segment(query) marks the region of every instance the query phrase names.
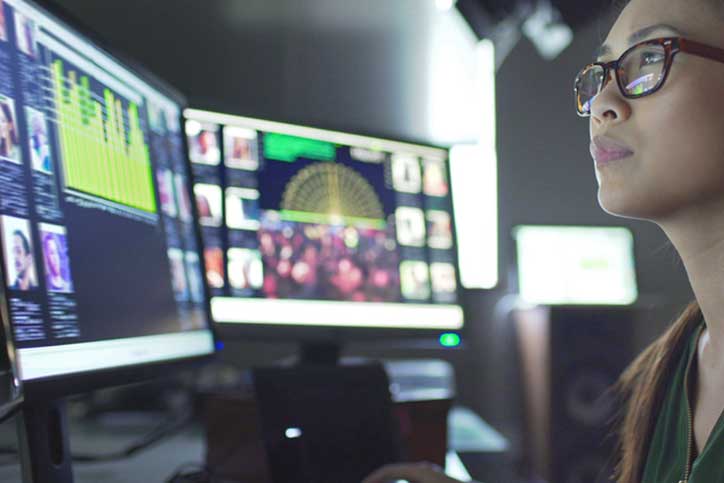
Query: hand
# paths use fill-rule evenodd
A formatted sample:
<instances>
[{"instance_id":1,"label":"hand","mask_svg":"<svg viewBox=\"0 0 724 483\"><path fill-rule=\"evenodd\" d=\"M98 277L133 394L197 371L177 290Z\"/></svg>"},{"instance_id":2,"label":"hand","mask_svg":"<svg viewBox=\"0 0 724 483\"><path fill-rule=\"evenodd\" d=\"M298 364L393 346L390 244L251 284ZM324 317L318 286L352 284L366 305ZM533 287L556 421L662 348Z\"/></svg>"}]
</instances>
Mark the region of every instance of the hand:
<instances>
[{"instance_id":1,"label":"hand","mask_svg":"<svg viewBox=\"0 0 724 483\"><path fill-rule=\"evenodd\" d=\"M445 475L443 471L439 466L429 463L413 463L409 464L395 464L382 467L367 477L362 483L394 483L399 480L406 480L412 483L462 483L457 480L451 478Z\"/></svg>"}]
</instances>

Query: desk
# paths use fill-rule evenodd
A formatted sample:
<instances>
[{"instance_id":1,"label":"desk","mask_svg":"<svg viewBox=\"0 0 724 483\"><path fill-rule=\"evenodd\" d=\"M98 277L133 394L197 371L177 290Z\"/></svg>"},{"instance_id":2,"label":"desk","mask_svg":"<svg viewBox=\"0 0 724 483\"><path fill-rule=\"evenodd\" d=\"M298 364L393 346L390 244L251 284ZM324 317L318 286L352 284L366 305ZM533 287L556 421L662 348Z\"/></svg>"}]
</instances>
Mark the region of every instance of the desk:
<instances>
[{"instance_id":1,"label":"desk","mask_svg":"<svg viewBox=\"0 0 724 483\"><path fill-rule=\"evenodd\" d=\"M176 468L187 462L200 463L204 461L204 444L203 431L200 425L195 425L128 459L113 462L95 463L75 463L73 467L76 483L161 483L173 473ZM155 419L154 423L142 426L138 425L129 425L123 428L116 426L110 427L84 421L71 421L71 451L82 454L91 454L108 453L123 448L148 433L161 419ZM15 461L11 465L0 465L0 481L10 483L22 482L19 462ZM15 446L17 442L14 421L0 426L0 445L5 446ZM3 456L0 461L11 461L15 457Z\"/></svg>"},{"instance_id":2,"label":"desk","mask_svg":"<svg viewBox=\"0 0 724 483\"><path fill-rule=\"evenodd\" d=\"M128 459L110 463L74 464L75 483L163 483L177 468L186 463L202 463L205 457L205 438L202 426L197 424ZM92 454L110 452L122 448L146 434L149 428L158 423L157 422L146 426L130 425L122 429L105 426L85 421L71 421L71 447L75 453ZM21 475L19 463L15 460L12 464L0 466L0 481L4 483L21 483ZM449 452L445 467L455 477L466 481L467 472L455 452ZM0 446L15 446L17 442L14 422L9 422L0 426ZM2 456L0 461L11 461L13 457Z\"/></svg>"}]
</instances>

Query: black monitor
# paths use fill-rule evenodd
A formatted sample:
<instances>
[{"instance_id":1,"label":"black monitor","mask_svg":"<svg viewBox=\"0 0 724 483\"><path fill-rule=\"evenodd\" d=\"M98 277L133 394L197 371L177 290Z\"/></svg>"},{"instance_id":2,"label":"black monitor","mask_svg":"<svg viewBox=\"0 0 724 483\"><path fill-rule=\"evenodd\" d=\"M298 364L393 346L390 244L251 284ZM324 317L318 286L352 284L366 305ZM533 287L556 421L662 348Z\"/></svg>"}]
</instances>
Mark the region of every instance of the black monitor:
<instances>
[{"instance_id":1,"label":"black monitor","mask_svg":"<svg viewBox=\"0 0 724 483\"><path fill-rule=\"evenodd\" d=\"M378 338L462 331L464 320L459 294L459 279L447 149L192 109L185 111L187 140L194 178L194 189L202 231L211 313L221 334L338 341L351 335Z\"/></svg>"},{"instance_id":2,"label":"black monitor","mask_svg":"<svg viewBox=\"0 0 724 483\"><path fill-rule=\"evenodd\" d=\"M0 5L0 251L4 295L2 305L15 348L17 368L25 390L26 437L33 440L35 429L48 422L47 403L72 393L136 380L163 367L202 358L214 352L199 247L181 117L185 101L179 94L129 62L119 60L88 35L41 6L27 0L1 0Z\"/></svg>"}]
</instances>

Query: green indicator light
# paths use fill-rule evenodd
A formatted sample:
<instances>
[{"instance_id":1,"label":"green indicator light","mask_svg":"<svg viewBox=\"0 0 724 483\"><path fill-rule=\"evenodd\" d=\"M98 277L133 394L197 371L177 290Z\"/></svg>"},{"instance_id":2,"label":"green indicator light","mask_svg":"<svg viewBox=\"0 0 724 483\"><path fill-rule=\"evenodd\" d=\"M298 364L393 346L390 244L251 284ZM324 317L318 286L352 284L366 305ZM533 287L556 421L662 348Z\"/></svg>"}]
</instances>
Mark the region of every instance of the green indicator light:
<instances>
[{"instance_id":1,"label":"green indicator light","mask_svg":"<svg viewBox=\"0 0 724 483\"><path fill-rule=\"evenodd\" d=\"M454 333L445 333L440 336L440 344L444 347L456 347L460 345L461 339L459 335Z\"/></svg>"}]
</instances>

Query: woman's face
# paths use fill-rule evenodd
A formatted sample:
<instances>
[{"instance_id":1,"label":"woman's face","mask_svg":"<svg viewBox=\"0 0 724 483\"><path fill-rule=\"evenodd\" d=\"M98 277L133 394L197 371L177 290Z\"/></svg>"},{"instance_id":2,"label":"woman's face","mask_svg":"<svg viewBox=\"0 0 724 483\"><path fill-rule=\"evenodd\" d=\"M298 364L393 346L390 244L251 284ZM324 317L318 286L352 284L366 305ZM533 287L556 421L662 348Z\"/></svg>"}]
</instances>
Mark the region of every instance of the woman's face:
<instances>
[{"instance_id":1,"label":"woman's face","mask_svg":"<svg viewBox=\"0 0 724 483\"><path fill-rule=\"evenodd\" d=\"M54 239L52 238L47 241L46 246L46 257L49 270L52 276L56 277L60 275L60 256L58 247Z\"/></svg>"},{"instance_id":2,"label":"woman's face","mask_svg":"<svg viewBox=\"0 0 724 483\"><path fill-rule=\"evenodd\" d=\"M6 117L4 110L0 107L0 137L4 137L7 136L9 130L10 124L9 126L9 121Z\"/></svg>"},{"instance_id":3,"label":"woman's face","mask_svg":"<svg viewBox=\"0 0 724 483\"><path fill-rule=\"evenodd\" d=\"M685 53L680 53L675 56L667 81L659 91L647 97L629 100L622 96L615 82L609 82L593 102L590 123L591 139L602 136L628 148L632 155L596 167L596 175L599 185L598 199L604 210L620 216L663 221L691 210L724 202L724 78L724 64ZM647 28L644 37L639 36L638 41L670 36L680 36L724 49L724 11L704 0L632 0L619 17L605 41L601 61L616 60L632 43L631 36Z\"/></svg>"},{"instance_id":4,"label":"woman's face","mask_svg":"<svg viewBox=\"0 0 724 483\"><path fill-rule=\"evenodd\" d=\"M20 236L16 235L13 238L13 253L14 263L15 269L19 276L23 276L27 270L29 266L30 262L30 258L28 253L26 252L25 247L23 240Z\"/></svg>"}]
</instances>

